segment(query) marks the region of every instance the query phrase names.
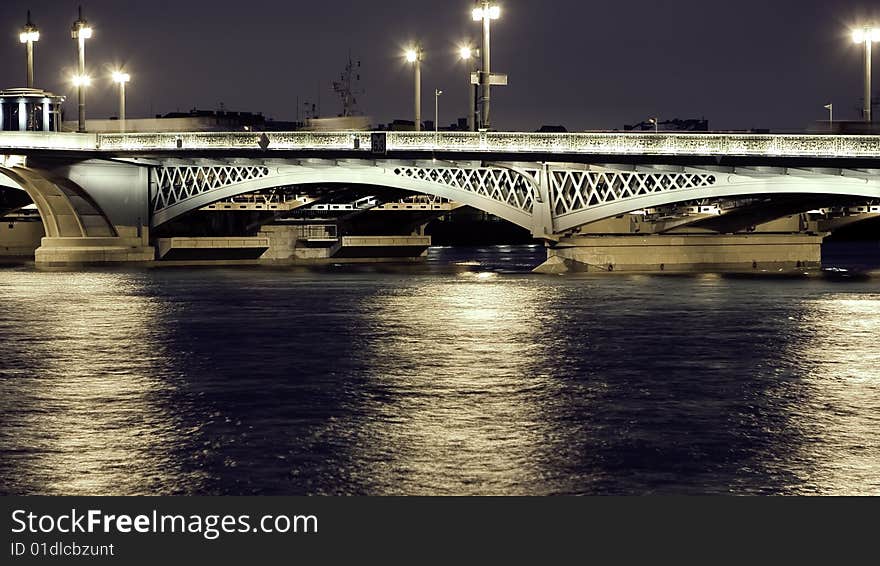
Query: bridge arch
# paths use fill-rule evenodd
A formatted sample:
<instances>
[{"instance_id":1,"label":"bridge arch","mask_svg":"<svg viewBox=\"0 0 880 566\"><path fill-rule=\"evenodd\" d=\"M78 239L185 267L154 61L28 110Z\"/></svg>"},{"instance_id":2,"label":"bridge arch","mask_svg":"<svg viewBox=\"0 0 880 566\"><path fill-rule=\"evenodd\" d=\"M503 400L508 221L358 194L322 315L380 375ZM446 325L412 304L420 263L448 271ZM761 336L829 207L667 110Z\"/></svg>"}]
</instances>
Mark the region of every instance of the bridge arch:
<instances>
[{"instance_id":1,"label":"bridge arch","mask_svg":"<svg viewBox=\"0 0 880 566\"><path fill-rule=\"evenodd\" d=\"M554 230L560 234L584 225L646 208L658 207L692 200L754 196L808 194L812 195L856 197L870 199L880 199L880 182L871 179L824 175L808 175L804 176L782 175L759 177L750 177L739 175L718 174L714 184L700 187L671 190L619 199L591 206L554 217Z\"/></svg>"},{"instance_id":2,"label":"bridge arch","mask_svg":"<svg viewBox=\"0 0 880 566\"><path fill-rule=\"evenodd\" d=\"M533 180L526 178L526 174L505 168L474 168L446 167L426 168L403 166L378 167L361 165L341 167L334 166L320 167L290 166L278 168L262 167L233 178L235 182L215 187L210 186L214 179L208 177L220 171L210 171L206 176L205 167L189 166L160 168L152 200L153 212L152 226L157 227L185 214L219 201L262 190L285 186L332 184L386 187L434 196L455 201L497 216L527 229L532 229ZM208 166L222 171L224 166ZM203 182L202 190L198 185Z\"/></svg>"},{"instance_id":3,"label":"bridge arch","mask_svg":"<svg viewBox=\"0 0 880 566\"><path fill-rule=\"evenodd\" d=\"M26 192L36 206L42 220L46 236L52 238L116 237L118 234L101 209L83 189L68 179L55 178L48 174L34 169L19 167L0 167L0 178L10 185Z\"/></svg>"}]
</instances>

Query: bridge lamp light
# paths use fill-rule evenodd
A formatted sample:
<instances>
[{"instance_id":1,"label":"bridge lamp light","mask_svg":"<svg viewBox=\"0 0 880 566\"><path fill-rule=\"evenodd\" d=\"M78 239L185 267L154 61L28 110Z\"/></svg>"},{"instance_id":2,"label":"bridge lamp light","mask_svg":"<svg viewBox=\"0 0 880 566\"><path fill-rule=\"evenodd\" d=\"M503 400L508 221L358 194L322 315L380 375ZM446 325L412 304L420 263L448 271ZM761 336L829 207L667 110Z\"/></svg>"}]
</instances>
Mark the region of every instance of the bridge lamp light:
<instances>
[{"instance_id":1,"label":"bridge lamp light","mask_svg":"<svg viewBox=\"0 0 880 566\"><path fill-rule=\"evenodd\" d=\"M27 22L19 35L20 42L26 46L27 68L27 80L26 84L27 88L34 88L34 43L40 41L40 33L38 29L31 21L31 13L28 9L27 16Z\"/></svg>"},{"instance_id":2,"label":"bridge lamp light","mask_svg":"<svg viewBox=\"0 0 880 566\"><path fill-rule=\"evenodd\" d=\"M487 19L495 20L500 19L500 7L496 5L490 6L485 2L483 7L477 7L473 9L472 14L473 21L480 21Z\"/></svg>"},{"instance_id":3,"label":"bridge lamp light","mask_svg":"<svg viewBox=\"0 0 880 566\"><path fill-rule=\"evenodd\" d=\"M120 133L124 133L126 130L126 101L125 94L126 84L131 79L130 74L120 71L114 71L112 75L112 80L119 85L119 111Z\"/></svg>"},{"instance_id":4,"label":"bridge lamp light","mask_svg":"<svg viewBox=\"0 0 880 566\"><path fill-rule=\"evenodd\" d=\"M91 78L87 75L76 75L72 77L72 82L75 87L80 88L87 87L91 86Z\"/></svg>"},{"instance_id":5,"label":"bridge lamp light","mask_svg":"<svg viewBox=\"0 0 880 566\"><path fill-rule=\"evenodd\" d=\"M422 46L415 46L405 50L404 55L407 62L413 64L414 72L414 122L416 132L421 131L421 73L420 66L423 55Z\"/></svg>"},{"instance_id":6,"label":"bridge lamp light","mask_svg":"<svg viewBox=\"0 0 880 566\"><path fill-rule=\"evenodd\" d=\"M861 44L863 43L865 47L865 53L864 57L865 63L864 75L865 85L863 114L865 123L872 123L871 86L872 43L880 41L880 28L875 28L871 26L867 26L852 31L852 38L854 43Z\"/></svg>"}]
</instances>

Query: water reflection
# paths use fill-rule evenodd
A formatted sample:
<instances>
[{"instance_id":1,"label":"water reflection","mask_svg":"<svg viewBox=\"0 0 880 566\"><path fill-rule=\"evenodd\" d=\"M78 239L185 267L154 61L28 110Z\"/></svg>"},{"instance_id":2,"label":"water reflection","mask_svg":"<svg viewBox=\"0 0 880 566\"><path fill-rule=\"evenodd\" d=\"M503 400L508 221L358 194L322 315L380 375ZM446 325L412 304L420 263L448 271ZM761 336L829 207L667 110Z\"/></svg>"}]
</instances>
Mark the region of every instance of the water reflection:
<instances>
[{"instance_id":1,"label":"water reflection","mask_svg":"<svg viewBox=\"0 0 880 566\"><path fill-rule=\"evenodd\" d=\"M1 271L0 276L0 331L3 337L0 352L3 365L0 376L0 475L4 480L2 489L9 493L64 494L129 494L170 493L187 489L173 452L188 432L182 431L172 405L176 385L168 379L169 356L162 333L165 304L145 294L143 276L129 273L34 273L22 271Z\"/></svg>"},{"instance_id":2,"label":"water reflection","mask_svg":"<svg viewBox=\"0 0 880 566\"><path fill-rule=\"evenodd\" d=\"M880 495L880 476L877 468L880 460L880 351L877 347L877 336L880 331L880 295L870 294L835 294L819 296L805 301L805 314L799 321L805 336L794 353L806 370L806 381L811 393L808 403L796 408L799 414L813 423L815 432L803 447L803 457L814 463L805 484L799 491L853 495Z\"/></svg>"},{"instance_id":3,"label":"water reflection","mask_svg":"<svg viewBox=\"0 0 880 566\"><path fill-rule=\"evenodd\" d=\"M362 314L367 331L363 344L371 364L367 369L369 394L361 410L365 415L356 456L368 492L412 494L533 493L542 473L539 450L548 433L542 413L544 400L557 390L551 376L540 371L541 360L549 355L542 331L543 322L540 289L523 281L504 280L491 273L462 273L456 280L438 281L381 294L365 303Z\"/></svg>"}]
</instances>

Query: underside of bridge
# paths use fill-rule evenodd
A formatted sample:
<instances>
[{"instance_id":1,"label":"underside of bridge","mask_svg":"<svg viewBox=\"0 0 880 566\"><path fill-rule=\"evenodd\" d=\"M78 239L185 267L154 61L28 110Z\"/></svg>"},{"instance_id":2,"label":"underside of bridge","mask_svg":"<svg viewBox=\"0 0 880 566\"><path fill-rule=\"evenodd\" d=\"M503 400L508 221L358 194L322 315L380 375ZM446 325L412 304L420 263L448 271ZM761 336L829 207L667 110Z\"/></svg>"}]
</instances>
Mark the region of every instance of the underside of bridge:
<instances>
[{"instance_id":1,"label":"underside of bridge","mask_svg":"<svg viewBox=\"0 0 880 566\"><path fill-rule=\"evenodd\" d=\"M0 256L33 254L38 264L167 261L255 261L268 262L409 261L422 257L432 241L425 228L467 206L516 225L547 245L548 259L541 272L602 271L786 270L819 267L821 240L831 232L880 216L880 171L864 169L796 169L701 166L419 160L231 159L33 159L0 167L0 213L9 225L0 235Z\"/></svg>"}]
</instances>

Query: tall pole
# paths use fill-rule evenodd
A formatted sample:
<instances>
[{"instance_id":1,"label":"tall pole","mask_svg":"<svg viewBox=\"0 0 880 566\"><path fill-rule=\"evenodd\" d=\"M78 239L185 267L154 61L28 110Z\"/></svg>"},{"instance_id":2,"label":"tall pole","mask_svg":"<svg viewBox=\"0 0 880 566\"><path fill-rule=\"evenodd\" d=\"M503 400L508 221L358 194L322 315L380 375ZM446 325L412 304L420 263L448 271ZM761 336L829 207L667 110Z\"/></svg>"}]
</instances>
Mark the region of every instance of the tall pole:
<instances>
[{"instance_id":1,"label":"tall pole","mask_svg":"<svg viewBox=\"0 0 880 566\"><path fill-rule=\"evenodd\" d=\"M478 128L478 116L477 116L479 84L472 84L472 73L478 70L474 61L474 56L479 54L475 50L466 45L460 48L459 55L465 66L467 73L467 112L466 114L468 131L476 131Z\"/></svg>"},{"instance_id":2,"label":"tall pole","mask_svg":"<svg viewBox=\"0 0 880 566\"><path fill-rule=\"evenodd\" d=\"M871 91L872 37L872 31L865 30L865 81L864 104L864 115L866 123L872 123Z\"/></svg>"},{"instance_id":3,"label":"tall pole","mask_svg":"<svg viewBox=\"0 0 880 566\"><path fill-rule=\"evenodd\" d=\"M483 34L481 50L482 70L480 77L480 82L482 90L481 97L481 128L488 130L490 127L490 112L491 90L490 79L491 75L490 52L491 28L490 5L490 0L482 0L483 18Z\"/></svg>"},{"instance_id":4,"label":"tall pole","mask_svg":"<svg viewBox=\"0 0 880 566\"><path fill-rule=\"evenodd\" d=\"M85 83L82 79L85 75L85 39L84 34L80 33L78 35L78 73L81 79L78 86L78 132L82 133L86 132L85 113ZM81 19L81 8L80 6L80 21Z\"/></svg>"},{"instance_id":5,"label":"tall pole","mask_svg":"<svg viewBox=\"0 0 880 566\"><path fill-rule=\"evenodd\" d=\"M119 111L120 129L120 133L124 133L126 130L126 118L125 95L126 81L119 81Z\"/></svg>"},{"instance_id":6,"label":"tall pole","mask_svg":"<svg viewBox=\"0 0 880 566\"><path fill-rule=\"evenodd\" d=\"M443 93L443 91L435 88L435 133L439 133L439 98Z\"/></svg>"},{"instance_id":7,"label":"tall pole","mask_svg":"<svg viewBox=\"0 0 880 566\"><path fill-rule=\"evenodd\" d=\"M415 131L420 133L421 129L421 73L420 69L421 51L420 48L417 52L417 56L414 62L414 111Z\"/></svg>"},{"instance_id":8,"label":"tall pole","mask_svg":"<svg viewBox=\"0 0 880 566\"><path fill-rule=\"evenodd\" d=\"M26 86L30 89L34 88L34 48L33 41L28 41L26 45L27 53L27 81Z\"/></svg>"},{"instance_id":9,"label":"tall pole","mask_svg":"<svg viewBox=\"0 0 880 566\"><path fill-rule=\"evenodd\" d=\"M72 38L77 39L78 49L78 79L77 83L78 105L78 132L83 133L86 131L85 115L85 88L88 82L85 73L85 40L92 37L92 30L82 16L82 8L80 5L78 19L74 23L72 30Z\"/></svg>"},{"instance_id":10,"label":"tall pole","mask_svg":"<svg viewBox=\"0 0 880 566\"><path fill-rule=\"evenodd\" d=\"M27 61L27 69L26 86L30 89L34 88L34 43L39 40L40 35L37 27L32 23L30 9L27 12L27 22L20 35L21 42L25 44Z\"/></svg>"}]
</instances>

